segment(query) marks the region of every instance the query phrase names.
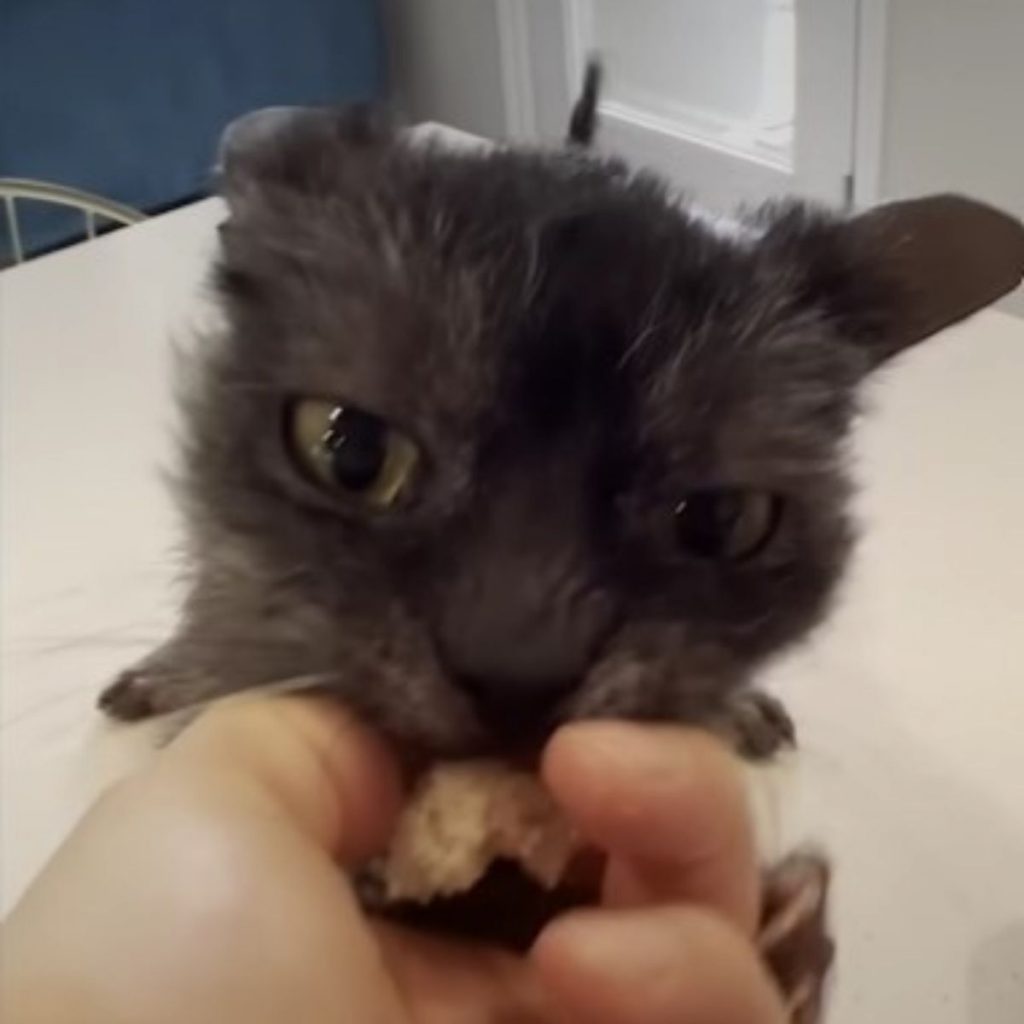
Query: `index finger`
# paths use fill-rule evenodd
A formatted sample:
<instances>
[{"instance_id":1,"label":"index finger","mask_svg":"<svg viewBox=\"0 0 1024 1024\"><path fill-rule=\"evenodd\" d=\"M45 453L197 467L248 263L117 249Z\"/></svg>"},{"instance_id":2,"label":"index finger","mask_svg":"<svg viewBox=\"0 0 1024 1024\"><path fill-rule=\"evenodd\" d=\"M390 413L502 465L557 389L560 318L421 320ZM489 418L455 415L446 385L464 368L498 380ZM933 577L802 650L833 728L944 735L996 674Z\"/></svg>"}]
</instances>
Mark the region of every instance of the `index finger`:
<instances>
[{"instance_id":1,"label":"index finger","mask_svg":"<svg viewBox=\"0 0 1024 1024\"><path fill-rule=\"evenodd\" d=\"M165 771L168 784L181 788L190 778L208 798L230 801L235 809L257 810L278 815L343 863L356 863L380 851L387 840L401 802L401 786L395 761L381 740L337 704L321 697L236 697L214 705L176 739L156 763L156 772Z\"/></svg>"},{"instance_id":2,"label":"index finger","mask_svg":"<svg viewBox=\"0 0 1024 1024\"><path fill-rule=\"evenodd\" d=\"M695 902L721 913L752 935L758 918L759 883L752 821L738 761L717 741L701 731L682 727L610 722L584 722L566 726L553 737L545 752L541 769L545 783L584 837L610 855L604 879L604 901L616 906L669 902Z\"/></svg>"}]
</instances>

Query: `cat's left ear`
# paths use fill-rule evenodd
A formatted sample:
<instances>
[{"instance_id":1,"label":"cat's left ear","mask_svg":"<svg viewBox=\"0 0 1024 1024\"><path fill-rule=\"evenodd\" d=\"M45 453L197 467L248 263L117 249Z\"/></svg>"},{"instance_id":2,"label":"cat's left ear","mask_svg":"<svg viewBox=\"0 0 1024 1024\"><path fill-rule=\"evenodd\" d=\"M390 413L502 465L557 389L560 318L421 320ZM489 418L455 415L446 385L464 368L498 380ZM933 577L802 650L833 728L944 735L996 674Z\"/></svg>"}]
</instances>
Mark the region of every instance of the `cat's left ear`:
<instances>
[{"instance_id":1,"label":"cat's left ear","mask_svg":"<svg viewBox=\"0 0 1024 1024\"><path fill-rule=\"evenodd\" d=\"M336 182L340 174L348 171L363 158L376 151L390 139L391 127L381 110L368 104L345 108L272 107L245 114L228 125L221 137L216 168L220 189L233 213L238 213L247 202L264 190L278 186L312 190L323 180Z\"/></svg>"},{"instance_id":2,"label":"cat's left ear","mask_svg":"<svg viewBox=\"0 0 1024 1024\"><path fill-rule=\"evenodd\" d=\"M890 317L869 343L877 360L886 359L985 307L1019 286L1024 276L1024 223L981 202L954 195L940 195L890 203L871 209L847 222L843 229L856 250L860 267L893 289Z\"/></svg>"}]
</instances>

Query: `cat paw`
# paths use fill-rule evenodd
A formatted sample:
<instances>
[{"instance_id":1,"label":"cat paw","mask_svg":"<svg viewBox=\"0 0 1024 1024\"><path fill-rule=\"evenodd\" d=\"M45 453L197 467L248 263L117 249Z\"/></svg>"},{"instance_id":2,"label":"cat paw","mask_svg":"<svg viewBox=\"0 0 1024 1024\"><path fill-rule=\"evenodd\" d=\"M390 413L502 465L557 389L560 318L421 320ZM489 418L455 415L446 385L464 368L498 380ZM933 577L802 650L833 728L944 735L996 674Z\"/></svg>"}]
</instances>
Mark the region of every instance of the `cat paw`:
<instances>
[{"instance_id":1,"label":"cat paw","mask_svg":"<svg viewBox=\"0 0 1024 1024\"><path fill-rule=\"evenodd\" d=\"M161 649L124 671L99 694L97 707L112 718L127 722L133 722L187 708L207 699L218 690L211 678L184 666L179 659L169 656Z\"/></svg>"},{"instance_id":2,"label":"cat paw","mask_svg":"<svg viewBox=\"0 0 1024 1024\"><path fill-rule=\"evenodd\" d=\"M787 1020L797 1024L816 1024L821 1019L827 980L834 957L834 944L827 931L827 907L830 872L827 861L815 852L799 852L788 857L765 874L762 917L758 938L759 951L781 989L788 1013Z\"/></svg>"},{"instance_id":3,"label":"cat paw","mask_svg":"<svg viewBox=\"0 0 1024 1024\"><path fill-rule=\"evenodd\" d=\"M143 672L130 669L121 673L114 681L101 692L97 701L98 708L106 714L115 719L128 722L143 720L158 713L153 697L153 687L151 679Z\"/></svg>"},{"instance_id":4,"label":"cat paw","mask_svg":"<svg viewBox=\"0 0 1024 1024\"><path fill-rule=\"evenodd\" d=\"M791 718L779 700L761 691L749 690L735 694L731 699L718 724L718 730L733 746L740 755L751 760L767 760L783 749L796 746L796 730Z\"/></svg>"}]
</instances>

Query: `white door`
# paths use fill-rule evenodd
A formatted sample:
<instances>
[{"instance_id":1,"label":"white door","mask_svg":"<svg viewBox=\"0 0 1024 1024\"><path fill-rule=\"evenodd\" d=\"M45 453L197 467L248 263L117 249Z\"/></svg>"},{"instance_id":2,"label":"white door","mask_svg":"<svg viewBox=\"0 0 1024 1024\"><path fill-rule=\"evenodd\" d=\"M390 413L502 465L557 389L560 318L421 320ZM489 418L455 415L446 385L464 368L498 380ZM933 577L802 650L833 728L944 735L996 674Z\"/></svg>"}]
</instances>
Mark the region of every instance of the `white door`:
<instances>
[{"instance_id":1,"label":"white door","mask_svg":"<svg viewBox=\"0 0 1024 1024\"><path fill-rule=\"evenodd\" d=\"M507 94L514 96L512 127L521 134L550 137L564 131L572 95L578 90L587 56L596 52L605 67L598 145L663 173L703 205L722 211L786 194L798 194L842 205L848 203L852 186L857 0L499 0Z\"/></svg>"}]
</instances>

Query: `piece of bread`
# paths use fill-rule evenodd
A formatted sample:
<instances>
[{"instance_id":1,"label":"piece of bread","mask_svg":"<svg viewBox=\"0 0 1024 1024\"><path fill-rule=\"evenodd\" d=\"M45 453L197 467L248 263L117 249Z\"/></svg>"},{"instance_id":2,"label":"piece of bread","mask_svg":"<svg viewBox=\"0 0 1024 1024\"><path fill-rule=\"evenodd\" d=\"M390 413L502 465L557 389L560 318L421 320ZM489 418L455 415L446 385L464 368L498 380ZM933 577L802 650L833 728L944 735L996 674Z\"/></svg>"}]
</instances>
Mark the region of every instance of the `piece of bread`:
<instances>
[{"instance_id":1,"label":"piece of bread","mask_svg":"<svg viewBox=\"0 0 1024 1024\"><path fill-rule=\"evenodd\" d=\"M498 857L518 862L523 871L547 889L554 889L562 879L571 860L580 847L578 837L535 775L493 760L439 763L422 776L401 816L390 848L378 870L386 901L424 903L471 890Z\"/></svg>"}]
</instances>

